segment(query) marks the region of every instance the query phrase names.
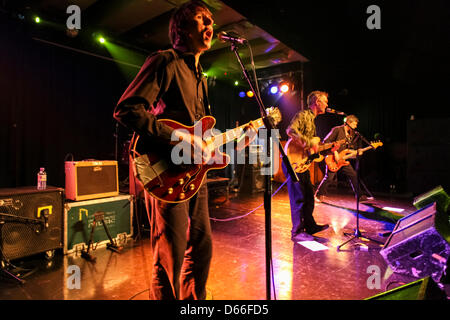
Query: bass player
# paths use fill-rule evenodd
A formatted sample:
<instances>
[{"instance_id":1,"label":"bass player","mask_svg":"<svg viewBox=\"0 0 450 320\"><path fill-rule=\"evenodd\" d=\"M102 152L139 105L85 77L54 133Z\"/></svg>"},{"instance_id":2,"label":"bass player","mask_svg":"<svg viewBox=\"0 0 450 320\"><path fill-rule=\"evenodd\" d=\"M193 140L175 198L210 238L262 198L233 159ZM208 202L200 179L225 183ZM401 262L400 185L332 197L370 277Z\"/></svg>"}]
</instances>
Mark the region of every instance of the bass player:
<instances>
[{"instance_id":1,"label":"bass player","mask_svg":"<svg viewBox=\"0 0 450 320\"><path fill-rule=\"evenodd\" d=\"M359 122L359 119L354 115L349 115L345 118L345 122L343 125L334 127L323 140L328 143L340 140L345 139L346 143L342 144L339 149L334 151L334 158L336 162L340 160L340 155L344 150L348 151L352 150L356 156L357 151L361 156L361 152L355 150L360 150L361 144L361 139L354 134ZM329 185L337 178L337 173L341 172L349 179L352 188L356 195L356 186L358 186L357 179L357 174L351 164L347 165L343 166L338 171L333 171L327 166L325 175L318 187L315 193L315 198L316 202L321 202L321 199L328 194ZM374 198L365 196L360 196L360 200L371 200Z\"/></svg>"}]
</instances>

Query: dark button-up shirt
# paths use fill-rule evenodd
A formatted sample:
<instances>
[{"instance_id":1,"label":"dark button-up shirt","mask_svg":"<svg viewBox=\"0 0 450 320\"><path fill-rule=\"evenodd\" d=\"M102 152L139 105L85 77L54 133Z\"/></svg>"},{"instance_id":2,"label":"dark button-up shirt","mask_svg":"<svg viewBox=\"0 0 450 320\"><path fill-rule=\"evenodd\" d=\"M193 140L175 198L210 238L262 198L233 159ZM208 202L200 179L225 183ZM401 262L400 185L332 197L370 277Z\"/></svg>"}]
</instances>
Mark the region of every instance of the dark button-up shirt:
<instances>
[{"instance_id":1,"label":"dark button-up shirt","mask_svg":"<svg viewBox=\"0 0 450 320\"><path fill-rule=\"evenodd\" d=\"M347 136L345 132L345 128L343 127L346 125L340 125L342 126L337 126L333 128L332 129L324 139L324 142L327 143L334 142L340 140L346 139L346 142L342 144L338 150L336 151L340 152L345 149L356 149L360 148L361 142L359 138L352 135Z\"/></svg>"},{"instance_id":2,"label":"dark button-up shirt","mask_svg":"<svg viewBox=\"0 0 450 320\"><path fill-rule=\"evenodd\" d=\"M160 51L148 57L136 77L125 91L114 111L114 118L127 127L133 130L142 136L155 137L167 142L170 140L173 129L157 121L157 119L171 119L186 125L191 125L206 114L205 110L209 105L207 97L207 86L206 79L202 74L201 65L196 71L194 54L184 53L174 49L164 50Z\"/></svg>"}]
</instances>

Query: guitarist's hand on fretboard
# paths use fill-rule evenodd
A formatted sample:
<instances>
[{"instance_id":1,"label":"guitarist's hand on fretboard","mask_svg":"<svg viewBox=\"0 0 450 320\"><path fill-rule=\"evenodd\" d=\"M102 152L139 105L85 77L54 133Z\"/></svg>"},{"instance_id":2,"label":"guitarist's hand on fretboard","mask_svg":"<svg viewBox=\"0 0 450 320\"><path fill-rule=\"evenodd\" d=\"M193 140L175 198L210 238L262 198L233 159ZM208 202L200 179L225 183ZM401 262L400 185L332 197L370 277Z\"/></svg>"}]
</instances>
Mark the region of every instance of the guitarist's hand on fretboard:
<instances>
[{"instance_id":1,"label":"guitarist's hand on fretboard","mask_svg":"<svg viewBox=\"0 0 450 320\"><path fill-rule=\"evenodd\" d=\"M237 143L236 150L239 151L243 150L246 147L253 141L254 141L257 135L258 129L254 123L254 121L250 121L246 127L244 128L244 132L245 132L242 136L237 139ZM242 139L245 139L244 143L241 143Z\"/></svg>"},{"instance_id":2,"label":"guitarist's hand on fretboard","mask_svg":"<svg viewBox=\"0 0 450 320\"><path fill-rule=\"evenodd\" d=\"M339 153L336 151L334 151L334 156L336 161L338 162L340 159Z\"/></svg>"}]
</instances>

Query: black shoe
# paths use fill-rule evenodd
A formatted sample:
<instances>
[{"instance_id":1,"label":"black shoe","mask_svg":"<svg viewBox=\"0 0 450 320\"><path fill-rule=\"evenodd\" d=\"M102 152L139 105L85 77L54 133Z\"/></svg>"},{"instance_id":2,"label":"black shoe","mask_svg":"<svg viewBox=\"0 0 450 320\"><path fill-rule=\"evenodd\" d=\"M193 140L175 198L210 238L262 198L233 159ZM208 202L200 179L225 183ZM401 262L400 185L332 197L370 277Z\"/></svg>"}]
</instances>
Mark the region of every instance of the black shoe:
<instances>
[{"instance_id":1,"label":"black shoe","mask_svg":"<svg viewBox=\"0 0 450 320\"><path fill-rule=\"evenodd\" d=\"M310 228L307 228L306 232L311 235L322 231L327 229L330 226L327 224L323 225L316 225Z\"/></svg>"},{"instance_id":2,"label":"black shoe","mask_svg":"<svg viewBox=\"0 0 450 320\"><path fill-rule=\"evenodd\" d=\"M360 202L364 202L368 200L367 196L363 195L361 195L359 199Z\"/></svg>"}]
</instances>

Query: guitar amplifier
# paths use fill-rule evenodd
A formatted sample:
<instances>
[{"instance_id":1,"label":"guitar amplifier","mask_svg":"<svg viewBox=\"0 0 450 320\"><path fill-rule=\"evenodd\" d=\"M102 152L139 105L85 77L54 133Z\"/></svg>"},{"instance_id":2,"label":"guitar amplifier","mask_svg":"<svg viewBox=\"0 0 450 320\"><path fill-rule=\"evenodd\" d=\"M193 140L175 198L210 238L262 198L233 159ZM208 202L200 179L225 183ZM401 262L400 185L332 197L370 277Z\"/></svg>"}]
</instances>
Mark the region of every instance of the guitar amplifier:
<instances>
[{"instance_id":1,"label":"guitar amplifier","mask_svg":"<svg viewBox=\"0 0 450 320\"><path fill-rule=\"evenodd\" d=\"M65 181L66 199L77 201L116 196L119 194L118 171L118 165L117 161L65 161Z\"/></svg>"}]
</instances>

